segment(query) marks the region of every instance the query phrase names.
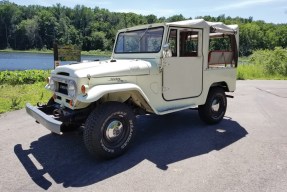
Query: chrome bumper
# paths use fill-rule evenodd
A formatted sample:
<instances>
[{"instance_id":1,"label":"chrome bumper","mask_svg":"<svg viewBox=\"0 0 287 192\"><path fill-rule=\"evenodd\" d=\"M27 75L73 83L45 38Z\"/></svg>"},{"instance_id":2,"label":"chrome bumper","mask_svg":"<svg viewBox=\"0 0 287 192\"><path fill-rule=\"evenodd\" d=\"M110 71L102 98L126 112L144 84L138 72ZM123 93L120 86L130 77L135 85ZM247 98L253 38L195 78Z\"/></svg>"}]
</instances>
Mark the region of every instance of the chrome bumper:
<instances>
[{"instance_id":1,"label":"chrome bumper","mask_svg":"<svg viewBox=\"0 0 287 192\"><path fill-rule=\"evenodd\" d=\"M31 116L38 122L51 131L58 134L62 134L61 129L62 122L60 121L55 120L55 119L48 115L43 112L36 107L33 106L29 103L27 103L26 106L26 112Z\"/></svg>"}]
</instances>

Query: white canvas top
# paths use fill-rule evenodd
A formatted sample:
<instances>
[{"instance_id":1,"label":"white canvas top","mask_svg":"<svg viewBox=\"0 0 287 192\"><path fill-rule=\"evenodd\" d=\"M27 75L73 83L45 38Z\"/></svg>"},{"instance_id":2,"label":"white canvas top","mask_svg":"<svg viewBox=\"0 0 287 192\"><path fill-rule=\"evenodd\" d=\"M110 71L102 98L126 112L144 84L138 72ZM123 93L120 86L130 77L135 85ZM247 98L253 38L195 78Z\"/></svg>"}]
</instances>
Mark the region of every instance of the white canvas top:
<instances>
[{"instance_id":1,"label":"white canvas top","mask_svg":"<svg viewBox=\"0 0 287 192\"><path fill-rule=\"evenodd\" d=\"M175 22L167 23L167 25L178 26L194 27L203 28L212 28L213 33L214 32L217 32L227 34L233 34L237 33L238 25L226 25L221 22L208 22L202 19L196 19L192 20L188 20Z\"/></svg>"}]
</instances>

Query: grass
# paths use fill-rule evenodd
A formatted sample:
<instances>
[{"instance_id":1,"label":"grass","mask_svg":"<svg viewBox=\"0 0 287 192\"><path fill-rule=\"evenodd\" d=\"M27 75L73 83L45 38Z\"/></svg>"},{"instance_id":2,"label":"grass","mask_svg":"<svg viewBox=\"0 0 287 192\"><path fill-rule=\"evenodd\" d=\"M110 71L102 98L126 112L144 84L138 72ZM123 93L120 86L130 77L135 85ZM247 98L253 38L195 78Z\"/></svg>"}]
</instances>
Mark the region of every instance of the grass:
<instances>
[{"instance_id":1,"label":"grass","mask_svg":"<svg viewBox=\"0 0 287 192\"><path fill-rule=\"evenodd\" d=\"M245 64L243 65L239 65L237 69L237 79L241 80L252 79L266 79L266 75L262 66L258 66L250 64Z\"/></svg>"},{"instance_id":2,"label":"grass","mask_svg":"<svg viewBox=\"0 0 287 192\"><path fill-rule=\"evenodd\" d=\"M240 80L287 80L287 76L282 75L278 74L268 74L262 65L250 64L246 64L242 65L239 65L237 69L237 79Z\"/></svg>"},{"instance_id":3,"label":"grass","mask_svg":"<svg viewBox=\"0 0 287 192\"><path fill-rule=\"evenodd\" d=\"M49 70L26 70L22 71L0 71L0 85L5 84L13 85L28 84L32 84L38 82L43 82L47 79L46 78L50 76L51 71Z\"/></svg>"},{"instance_id":4,"label":"grass","mask_svg":"<svg viewBox=\"0 0 287 192\"><path fill-rule=\"evenodd\" d=\"M36 105L38 102L43 103L47 103L47 102L51 96L51 92L47 91L44 87L46 83L44 82L39 82L34 84L14 85L16 86L11 85L3 84L5 85L0 85L0 114L3 113L20 109L24 108L26 103L28 102L32 104L32 105Z\"/></svg>"},{"instance_id":5,"label":"grass","mask_svg":"<svg viewBox=\"0 0 287 192\"><path fill-rule=\"evenodd\" d=\"M52 54L53 52L53 50L47 50L49 49L43 50L34 49L28 50L20 50L6 49L2 49L4 50L0 50L0 52L7 52L16 53L14 52L18 53L16 52L21 53L38 53L42 54L40 53Z\"/></svg>"}]
</instances>

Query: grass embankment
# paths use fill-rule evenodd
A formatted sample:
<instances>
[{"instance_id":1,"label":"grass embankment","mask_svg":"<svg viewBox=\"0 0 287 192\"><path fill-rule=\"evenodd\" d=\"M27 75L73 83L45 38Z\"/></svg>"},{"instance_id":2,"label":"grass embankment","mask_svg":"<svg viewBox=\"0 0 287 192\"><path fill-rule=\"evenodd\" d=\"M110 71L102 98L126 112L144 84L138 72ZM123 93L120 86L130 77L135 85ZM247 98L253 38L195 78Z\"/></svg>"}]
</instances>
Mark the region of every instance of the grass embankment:
<instances>
[{"instance_id":1,"label":"grass embankment","mask_svg":"<svg viewBox=\"0 0 287 192\"><path fill-rule=\"evenodd\" d=\"M240 63L238 67L237 79L242 79L240 80L249 79L267 79L272 80L270 79L279 80L286 80L287 78L287 49L279 48L275 48L275 50L260 50L256 51L248 58L243 58L243 61L239 62Z\"/></svg>"},{"instance_id":2,"label":"grass embankment","mask_svg":"<svg viewBox=\"0 0 287 192\"><path fill-rule=\"evenodd\" d=\"M237 69L237 79L240 80L287 80L287 76L282 75L278 74L268 74L262 65L248 64L244 64L246 65L239 65Z\"/></svg>"},{"instance_id":3,"label":"grass embankment","mask_svg":"<svg viewBox=\"0 0 287 192\"><path fill-rule=\"evenodd\" d=\"M5 52L18 53L16 52L21 53L34 53L38 54L36 53L43 54L41 53L48 54L53 54L53 50L39 50L35 49L31 50L17 50L7 49L3 49L5 50L0 50L0 52ZM90 51L83 51L82 50L81 55L92 55L101 56L110 57L112 53L111 51L92 50Z\"/></svg>"},{"instance_id":4,"label":"grass embankment","mask_svg":"<svg viewBox=\"0 0 287 192\"><path fill-rule=\"evenodd\" d=\"M0 114L3 113L20 109L24 108L26 103L30 103L34 105L36 105L38 102L43 103L47 103L47 102L51 96L51 92L47 91L44 87L46 83L44 82L40 82L33 84L13 85L3 84L5 85L0 85Z\"/></svg>"},{"instance_id":5,"label":"grass embankment","mask_svg":"<svg viewBox=\"0 0 287 192\"><path fill-rule=\"evenodd\" d=\"M51 96L51 93L44 88L45 84L45 80L49 75L51 71L35 70L29 70L25 71L0 71L0 114L6 112L24 108L26 102L28 102L34 105L39 102L46 103Z\"/></svg>"}]
</instances>

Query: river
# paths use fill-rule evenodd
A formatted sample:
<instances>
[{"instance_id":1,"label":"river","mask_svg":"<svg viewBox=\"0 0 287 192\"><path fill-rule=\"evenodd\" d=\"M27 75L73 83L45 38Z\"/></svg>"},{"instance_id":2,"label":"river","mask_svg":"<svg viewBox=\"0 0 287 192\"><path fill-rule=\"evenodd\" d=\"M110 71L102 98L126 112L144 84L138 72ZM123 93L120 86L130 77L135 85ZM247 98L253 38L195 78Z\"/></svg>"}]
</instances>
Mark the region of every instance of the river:
<instances>
[{"instance_id":1,"label":"river","mask_svg":"<svg viewBox=\"0 0 287 192\"><path fill-rule=\"evenodd\" d=\"M11 70L25 70L36 69L47 70L52 69L54 68L53 55L53 54L30 53L18 52L0 52L0 71ZM109 58L110 57L98 56L90 56L82 55L82 60L104 60ZM67 64L71 63L71 61L69 62L61 62L61 64Z\"/></svg>"}]
</instances>

